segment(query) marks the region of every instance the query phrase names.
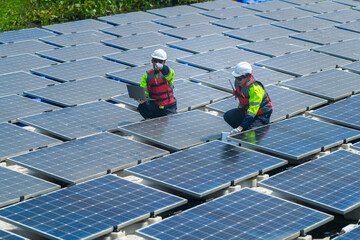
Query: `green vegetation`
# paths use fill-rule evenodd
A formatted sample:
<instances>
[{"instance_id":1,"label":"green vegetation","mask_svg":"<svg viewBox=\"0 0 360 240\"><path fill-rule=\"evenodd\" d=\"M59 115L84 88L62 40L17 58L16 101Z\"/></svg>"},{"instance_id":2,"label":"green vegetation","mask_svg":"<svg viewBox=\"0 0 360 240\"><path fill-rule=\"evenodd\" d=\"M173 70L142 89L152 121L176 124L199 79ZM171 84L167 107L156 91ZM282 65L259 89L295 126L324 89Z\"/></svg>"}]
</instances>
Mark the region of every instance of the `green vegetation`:
<instances>
[{"instance_id":1,"label":"green vegetation","mask_svg":"<svg viewBox=\"0 0 360 240\"><path fill-rule=\"evenodd\" d=\"M26 28L37 27L53 24L84 19L96 19L97 17L136 11L145 11L150 9L167 7L171 6L182 5L206 1L204 0L121 0L0 0L0 32Z\"/></svg>"}]
</instances>

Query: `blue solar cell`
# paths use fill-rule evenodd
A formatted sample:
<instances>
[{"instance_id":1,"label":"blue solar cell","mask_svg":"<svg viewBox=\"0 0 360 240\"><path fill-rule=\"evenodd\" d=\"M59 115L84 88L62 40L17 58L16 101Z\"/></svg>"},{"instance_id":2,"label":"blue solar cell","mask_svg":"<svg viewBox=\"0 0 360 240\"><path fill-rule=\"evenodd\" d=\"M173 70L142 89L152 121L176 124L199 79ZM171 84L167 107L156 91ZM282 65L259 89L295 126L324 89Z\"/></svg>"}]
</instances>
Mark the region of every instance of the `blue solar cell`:
<instances>
[{"instance_id":1,"label":"blue solar cell","mask_svg":"<svg viewBox=\"0 0 360 240\"><path fill-rule=\"evenodd\" d=\"M21 236L15 234L7 231L5 230L1 230L0 228L0 239L5 240L23 240L28 239Z\"/></svg>"},{"instance_id":2,"label":"blue solar cell","mask_svg":"<svg viewBox=\"0 0 360 240\"><path fill-rule=\"evenodd\" d=\"M137 232L146 237L152 239L170 240L177 239L252 239L266 240L271 239L274 240L296 238L302 230L308 231L332 220L333 216L287 201L246 188L219 198L186 211L180 214L166 219L160 222L139 230Z\"/></svg>"},{"instance_id":3,"label":"blue solar cell","mask_svg":"<svg viewBox=\"0 0 360 240\"><path fill-rule=\"evenodd\" d=\"M345 214L352 211L360 206L360 179L357 173L360 168L360 155L343 150L341 150L312 161L307 162L292 169L278 174L263 181L259 182L259 185L277 191L295 198L326 209L336 213Z\"/></svg>"},{"instance_id":4,"label":"blue solar cell","mask_svg":"<svg viewBox=\"0 0 360 240\"><path fill-rule=\"evenodd\" d=\"M23 226L36 233L41 234L49 238L64 239L92 239L103 235L112 231L115 226L123 227L138 221L148 218L151 212L160 213L186 203L186 200L145 186L128 181L113 175L108 175L72 187L64 189L9 207L0 210L0 219Z\"/></svg>"}]
</instances>

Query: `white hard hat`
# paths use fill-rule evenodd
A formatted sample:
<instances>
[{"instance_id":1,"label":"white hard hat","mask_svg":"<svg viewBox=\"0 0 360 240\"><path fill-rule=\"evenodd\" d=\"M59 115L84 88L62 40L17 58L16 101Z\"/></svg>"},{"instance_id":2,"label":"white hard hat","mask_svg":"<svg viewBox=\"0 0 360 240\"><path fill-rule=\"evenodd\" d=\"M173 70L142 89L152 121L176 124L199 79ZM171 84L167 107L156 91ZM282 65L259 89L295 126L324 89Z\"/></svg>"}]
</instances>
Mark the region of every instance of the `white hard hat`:
<instances>
[{"instance_id":1,"label":"white hard hat","mask_svg":"<svg viewBox=\"0 0 360 240\"><path fill-rule=\"evenodd\" d=\"M238 63L235 67L234 72L233 70L232 74L234 77L238 77L246 74L249 73L251 74L252 73L252 69L251 65L247 62L242 62Z\"/></svg>"},{"instance_id":2,"label":"white hard hat","mask_svg":"<svg viewBox=\"0 0 360 240\"><path fill-rule=\"evenodd\" d=\"M167 59L167 55L165 51L162 49L157 49L153 52L152 57L153 58L159 59L161 60L165 60Z\"/></svg>"}]
</instances>

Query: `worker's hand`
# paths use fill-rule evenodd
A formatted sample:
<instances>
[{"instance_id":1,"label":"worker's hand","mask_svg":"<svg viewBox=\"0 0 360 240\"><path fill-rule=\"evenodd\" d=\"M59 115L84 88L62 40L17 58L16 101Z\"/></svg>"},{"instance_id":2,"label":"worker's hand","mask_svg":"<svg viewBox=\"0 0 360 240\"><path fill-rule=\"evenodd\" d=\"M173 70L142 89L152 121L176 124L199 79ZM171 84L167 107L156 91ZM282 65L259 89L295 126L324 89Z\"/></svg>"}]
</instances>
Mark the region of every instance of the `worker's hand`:
<instances>
[{"instance_id":1,"label":"worker's hand","mask_svg":"<svg viewBox=\"0 0 360 240\"><path fill-rule=\"evenodd\" d=\"M155 68L156 71L159 71L163 69L163 64L159 63L156 63L154 68Z\"/></svg>"},{"instance_id":2,"label":"worker's hand","mask_svg":"<svg viewBox=\"0 0 360 240\"><path fill-rule=\"evenodd\" d=\"M238 127L233 129L230 133L230 135L238 134L238 133L242 132L243 128L240 126Z\"/></svg>"},{"instance_id":3,"label":"worker's hand","mask_svg":"<svg viewBox=\"0 0 360 240\"><path fill-rule=\"evenodd\" d=\"M161 70L163 75L165 76L169 75L170 71L170 69L167 65L163 65L162 70Z\"/></svg>"},{"instance_id":4,"label":"worker's hand","mask_svg":"<svg viewBox=\"0 0 360 240\"><path fill-rule=\"evenodd\" d=\"M140 104L142 104L146 102L146 100L136 99L135 100Z\"/></svg>"}]
</instances>

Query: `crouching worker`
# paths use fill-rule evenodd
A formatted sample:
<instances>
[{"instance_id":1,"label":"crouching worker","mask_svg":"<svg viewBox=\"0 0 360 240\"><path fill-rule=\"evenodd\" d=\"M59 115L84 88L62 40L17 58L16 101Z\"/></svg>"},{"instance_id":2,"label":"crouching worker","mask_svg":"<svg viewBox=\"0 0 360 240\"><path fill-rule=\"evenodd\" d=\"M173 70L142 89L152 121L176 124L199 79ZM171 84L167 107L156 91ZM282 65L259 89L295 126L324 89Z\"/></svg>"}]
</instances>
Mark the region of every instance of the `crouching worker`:
<instances>
[{"instance_id":1,"label":"crouching worker","mask_svg":"<svg viewBox=\"0 0 360 240\"><path fill-rule=\"evenodd\" d=\"M246 62L241 62L236 65L232 74L235 78L235 88L234 92L235 96L239 100L239 104L238 108L231 109L224 114L224 119L233 129L230 134L234 134L256 127L270 123L270 118L272 111L272 103L269 96L261 82L257 81L252 74L252 68L250 64Z\"/></svg>"},{"instance_id":2,"label":"crouching worker","mask_svg":"<svg viewBox=\"0 0 360 240\"><path fill-rule=\"evenodd\" d=\"M173 92L174 70L170 68L166 65L167 53L162 49L158 49L153 52L152 57L152 69L148 71L143 75L140 86L145 88L145 92L147 96L150 100L146 101L142 100L137 100L139 104L137 109L144 118L145 119L149 119L168 115L176 113L177 108L177 104Z\"/></svg>"}]
</instances>

